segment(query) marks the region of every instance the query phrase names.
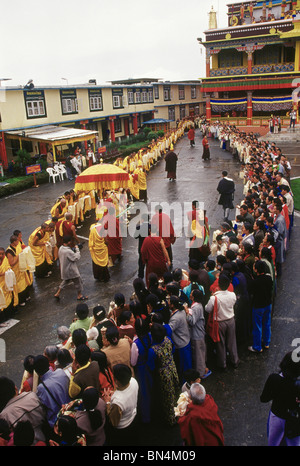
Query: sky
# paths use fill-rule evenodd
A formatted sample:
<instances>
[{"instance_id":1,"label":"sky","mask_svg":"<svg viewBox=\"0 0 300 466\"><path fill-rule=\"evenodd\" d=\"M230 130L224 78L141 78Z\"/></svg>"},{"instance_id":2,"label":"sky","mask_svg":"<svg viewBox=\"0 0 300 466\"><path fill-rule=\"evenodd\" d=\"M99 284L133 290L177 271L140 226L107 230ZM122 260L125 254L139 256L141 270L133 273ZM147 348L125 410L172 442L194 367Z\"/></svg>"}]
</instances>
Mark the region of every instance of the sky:
<instances>
[{"instance_id":1,"label":"sky","mask_svg":"<svg viewBox=\"0 0 300 466\"><path fill-rule=\"evenodd\" d=\"M227 0L190 0L186 2L181 0L52 0L48 2L41 0L14 0L14 2L2 2L0 19L0 33L2 45L0 59L0 79L9 78L7 82L2 81L2 86L25 85L31 78L36 87L45 85L75 85L87 83L91 79L96 79L97 84L107 84L111 81L147 77L173 81L197 79L205 76L205 48L198 43L197 38L205 38L203 32L208 29L209 12L212 6L217 11L218 27L226 26L227 18Z\"/></svg>"}]
</instances>

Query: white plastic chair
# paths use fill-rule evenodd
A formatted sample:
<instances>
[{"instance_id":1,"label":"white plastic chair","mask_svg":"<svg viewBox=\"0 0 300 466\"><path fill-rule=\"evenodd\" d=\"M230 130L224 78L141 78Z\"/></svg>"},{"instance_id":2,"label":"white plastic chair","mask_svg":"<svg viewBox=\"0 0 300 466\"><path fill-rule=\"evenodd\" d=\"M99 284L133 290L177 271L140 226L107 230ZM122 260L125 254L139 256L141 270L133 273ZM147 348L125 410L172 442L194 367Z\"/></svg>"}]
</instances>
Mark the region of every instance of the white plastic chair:
<instances>
[{"instance_id":1,"label":"white plastic chair","mask_svg":"<svg viewBox=\"0 0 300 466\"><path fill-rule=\"evenodd\" d=\"M57 167L58 171L60 175L60 177L63 182L64 179L64 175L66 179L68 178L66 169L64 165L62 164L58 164Z\"/></svg>"},{"instance_id":2,"label":"white plastic chair","mask_svg":"<svg viewBox=\"0 0 300 466\"><path fill-rule=\"evenodd\" d=\"M59 180L62 180L63 179L61 175L61 173L59 169L59 164L57 163L55 163L53 167L54 172L58 174L59 178Z\"/></svg>"},{"instance_id":3,"label":"white plastic chair","mask_svg":"<svg viewBox=\"0 0 300 466\"><path fill-rule=\"evenodd\" d=\"M53 183L57 182L55 180L56 178L60 179L60 174L56 172L53 168L49 167L46 170L49 175L49 182L50 182L52 178Z\"/></svg>"}]
</instances>

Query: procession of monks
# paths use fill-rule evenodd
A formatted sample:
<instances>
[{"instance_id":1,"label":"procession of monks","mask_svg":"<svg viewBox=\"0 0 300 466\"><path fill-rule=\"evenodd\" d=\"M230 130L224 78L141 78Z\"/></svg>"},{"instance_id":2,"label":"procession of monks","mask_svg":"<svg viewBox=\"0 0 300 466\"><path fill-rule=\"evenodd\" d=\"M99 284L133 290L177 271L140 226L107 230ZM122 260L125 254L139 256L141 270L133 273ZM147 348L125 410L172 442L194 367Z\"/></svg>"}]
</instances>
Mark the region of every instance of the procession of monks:
<instances>
[{"instance_id":1,"label":"procession of monks","mask_svg":"<svg viewBox=\"0 0 300 466\"><path fill-rule=\"evenodd\" d=\"M127 189L109 190L82 192L76 190L76 182L74 188L66 192L57 199L50 211L49 218L45 220L30 234L27 245L23 242L21 230L15 230L11 236L7 248L0 247L0 323L13 316L18 306L25 306L30 299L30 292L33 285L33 277L42 278L51 276L53 265L58 258L58 250L61 245L64 236L71 236L74 246L80 243L76 233L76 228L81 228L85 219L90 216L92 209L96 214L96 223L90 226L89 241L89 249L92 261L94 277L102 281L107 281L109 277L108 267L112 265L122 257L122 236L119 232L120 228L127 226L122 220L122 213L132 204L137 201L147 201L147 173L168 151L183 136L185 131L194 123L188 119L179 122L175 129L170 130L162 137L152 141L150 145L124 158L118 158L113 165L120 167L129 173L130 177Z\"/></svg>"}]
</instances>

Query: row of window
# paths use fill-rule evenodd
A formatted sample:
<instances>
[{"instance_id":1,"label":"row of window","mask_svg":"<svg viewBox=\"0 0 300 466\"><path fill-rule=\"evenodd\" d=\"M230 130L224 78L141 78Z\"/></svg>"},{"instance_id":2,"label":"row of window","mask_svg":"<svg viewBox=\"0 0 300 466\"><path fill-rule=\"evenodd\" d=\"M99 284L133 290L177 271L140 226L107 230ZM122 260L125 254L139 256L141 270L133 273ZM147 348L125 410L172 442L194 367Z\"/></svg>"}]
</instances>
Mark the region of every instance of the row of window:
<instances>
[{"instance_id":1,"label":"row of window","mask_svg":"<svg viewBox=\"0 0 300 466\"><path fill-rule=\"evenodd\" d=\"M199 104L194 104L196 105L190 105L188 110L188 114L187 114L185 105L180 106L179 111L179 119L181 120L188 116L193 115L195 116L200 115L200 108ZM172 106L168 107L168 119L174 121L175 121L175 106Z\"/></svg>"},{"instance_id":2,"label":"row of window","mask_svg":"<svg viewBox=\"0 0 300 466\"><path fill-rule=\"evenodd\" d=\"M145 90L133 89L128 89L126 94L123 94L123 90L113 90L112 93L113 108L115 109L127 107L127 105L149 103L153 103L153 89L149 88ZM46 109L44 91L33 90L35 91L24 92L27 115L28 118L45 117L46 115ZM78 102L76 90L67 90L61 91L61 107L63 115L78 113ZM102 93L101 89L97 89L93 90L89 90L89 99L90 111L103 111L103 106ZM163 86L163 95L164 101L171 101L172 99L171 86ZM185 86L179 86L179 100L185 100ZM191 98L193 99L197 97L196 86L191 86ZM159 87L154 85L154 98L159 99Z\"/></svg>"}]
</instances>

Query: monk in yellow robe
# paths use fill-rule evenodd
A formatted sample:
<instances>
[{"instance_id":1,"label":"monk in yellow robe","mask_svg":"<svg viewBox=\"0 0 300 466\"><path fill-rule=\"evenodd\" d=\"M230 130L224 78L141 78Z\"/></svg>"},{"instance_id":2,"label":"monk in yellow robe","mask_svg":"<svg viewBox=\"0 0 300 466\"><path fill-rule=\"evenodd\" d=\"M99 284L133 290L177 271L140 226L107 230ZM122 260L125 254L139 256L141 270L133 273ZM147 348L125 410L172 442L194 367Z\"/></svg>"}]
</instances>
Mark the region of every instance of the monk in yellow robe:
<instances>
[{"instance_id":1,"label":"monk in yellow robe","mask_svg":"<svg viewBox=\"0 0 300 466\"><path fill-rule=\"evenodd\" d=\"M55 227L52 223L48 224L44 223L42 225L35 229L33 233L29 236L29 245L31 249L33 255L36 261L36 265L35 276L38 278L46 277L50 276L52 272L51 267L53 263L52 248L50 241L50 234Z\"/></svg>"},{"instance_id":2,"label":"monk in yellow robe","mask_svg":"<svg viewBox=\"0 0 300 466\"><path fill-rule=\"evenodd\" d=\"M11 267L5 254L5 249L0 247L0 291L1 295L0 304L0 322L3 322L10 318L13 315L14 309L18 304L18 298L17 285L12 284L12 289L8 289L8 287L5 278L5 272L12 268Z\"/></svg>"},{"instance_id":3,"label":"monk in yellow robe","mask_svg":"<svg viewBox=\"0 0 300 466\"><path fill-rule=\"evenodd\" d=\"M110 278L108 267L108 262L109 258L108 253L108 247L105 241L104 229L101 223L96 223L98 224L94 224L90 227L89 242L89 248L92 260L92 265L94 278L102 282L107 282Z\"/></svg>"},{"instance_id":4,"label":"monk in yellow robe","mask_svg":"<svg viewBox=\"0 0 300 466\"><path fill-rule=\"evenodd\" d=\"M131 193L133 197L134 202L135 201L139 200L139 190L138 175L134 173L131 173L130 175L129 182L128 186Z\"/></svg>"},{"instance_id":5,"label":"monk in yellow robe","mask_svg":"<svg viewBox=\"0 0 300 466\"><path fill-rule=\"evenodd\" d=\"M18 237L19 243L16 249L18 254L23 251L26 247L26 245L23 241L22 236L22 232L19 230L15 230L12 234ZM28 270L27 272L30 283L31 284L33 284L33 276L32 272Z\"/></svg>"},{"instance_id":6,"label":"monk in yellow robe","mask_svg":"<svg viewBox=\"0 0 300 466\"><path fill-rule=\"evenodd\" d=\"M58 220L64 217L64 215L68 210L68 202L66 198L62 198L62 199L55 203L51 210L51 215L52 217L56 217Z\"/></svg>"},{"instance_id":7,"label":"monk in yellow robe","mask_svg":"<svg viewBox=\"0 0 300 466\"><path fill-rule=\"evenodd\" d=\"M134 173L134 175L137 175L137 179L139 188L139 200L147 201L147 177L146 170L143 169L143 165L141 161L140 161L137 168Z\"/></svg>"},{"instance_id":8,"label":"monk in yellow robe","mask_svg":"<svg viewBox=\"0 0 300 466\"><path fill-rule=\"evenodd\" d=\"M15 275L17 285L17 289L19 304L21 306L25 306L26 302L30 299L30 295L29 295L31 284L27 271L21 272L19 265L19 255L21 251L18 252L17 249L19 241L16 235L12 235L10 239L10 244L6 251L6 256L8 260L9 264Z\"/></svg>"}]
</instances>

